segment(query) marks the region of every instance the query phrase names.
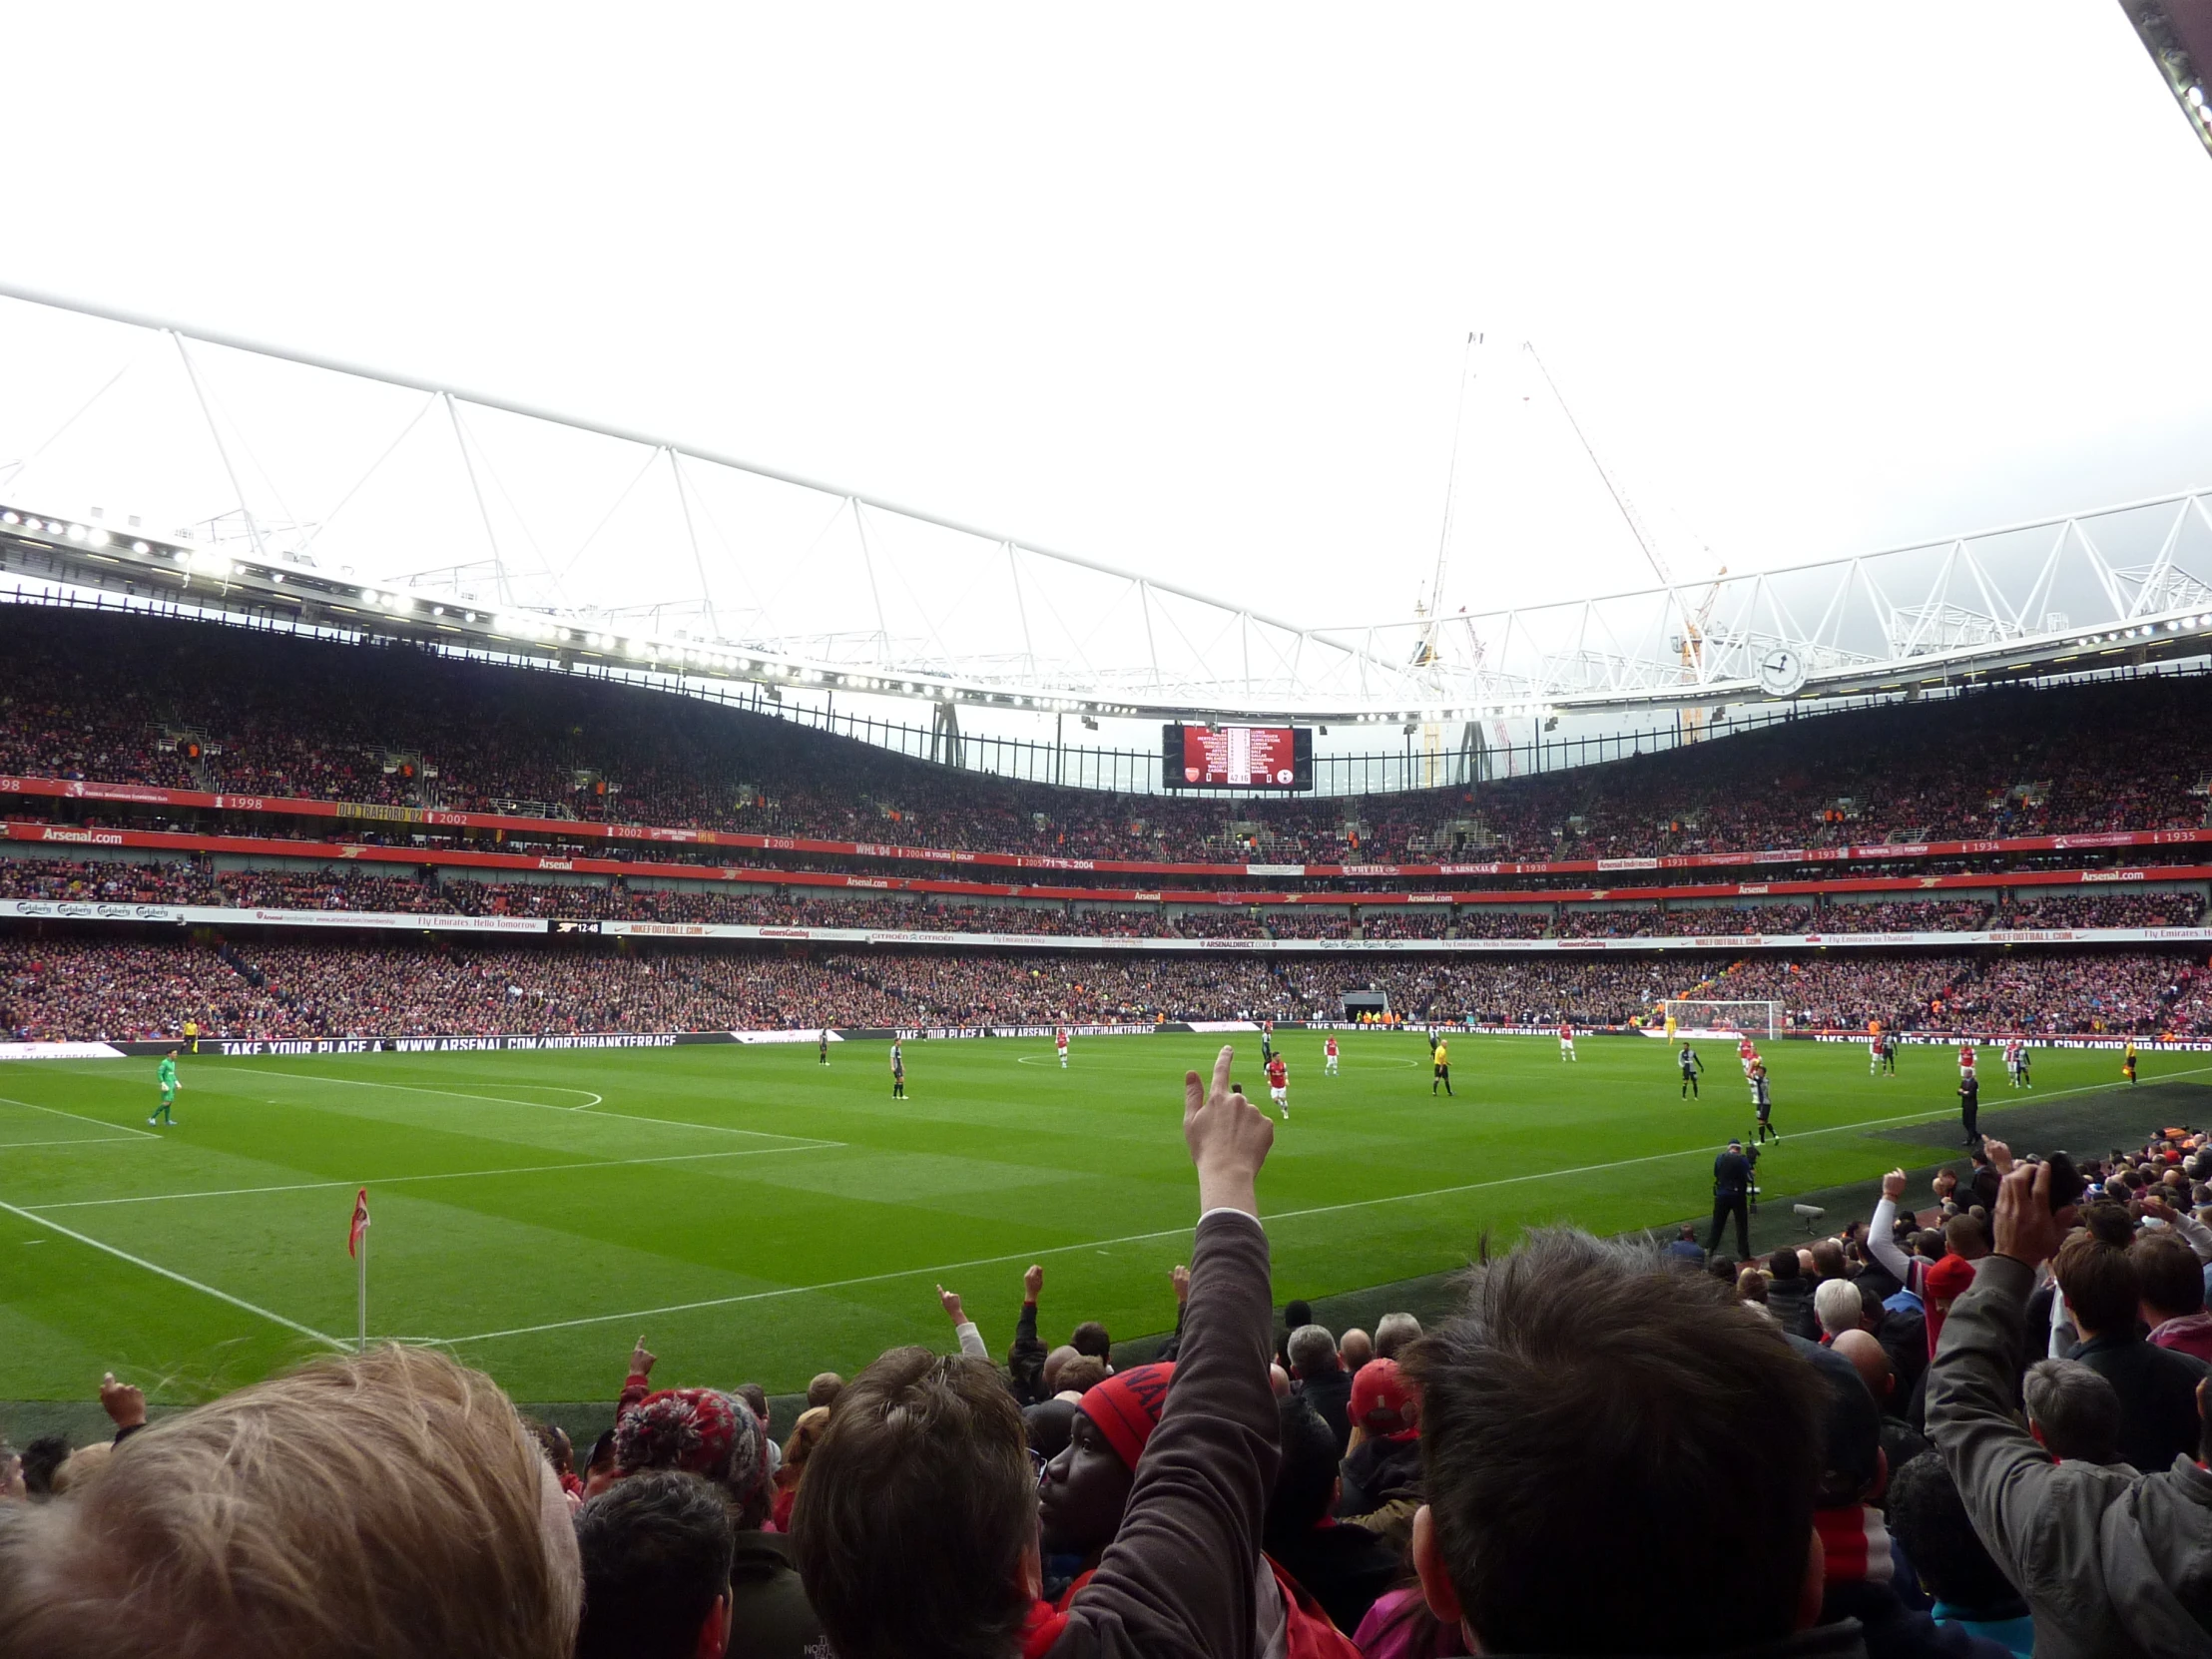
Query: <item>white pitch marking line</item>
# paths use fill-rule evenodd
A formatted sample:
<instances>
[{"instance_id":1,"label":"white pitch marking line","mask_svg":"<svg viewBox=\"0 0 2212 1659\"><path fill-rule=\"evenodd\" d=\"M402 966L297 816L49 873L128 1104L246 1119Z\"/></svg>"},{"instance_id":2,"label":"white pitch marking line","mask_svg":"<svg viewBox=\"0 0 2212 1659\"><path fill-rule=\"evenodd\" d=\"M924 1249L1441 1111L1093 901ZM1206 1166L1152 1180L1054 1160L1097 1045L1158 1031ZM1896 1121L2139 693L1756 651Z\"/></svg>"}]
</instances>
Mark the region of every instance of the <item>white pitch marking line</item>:
<instances>
[{"instance_id":1,"label":"white pitch marking line","mask_svg":"<svg viewBox=\"0 0 2212 1659\"><path fill-rule=\"evenodd\" d=\"M19 1149L104 1144L130 1144L131 1136L102 1136L98 1137L80 1137L57 1140L15 1142L0 1142L0 1153Z\"/></svg>"},{"instance_id":2,"label":"white pitch marking line","mask_svg":"<svg viewBox=\"0 0 2212 1659\"><path fill-rule=\"evenodd\" d=\"M838 1148L844 1143L823 1142L816 1144L558 1164L508 1167L465 1172L426 1173L408 1176L269 1185L215 1190L204 1190L28 1205L23 1208L40 1214L59 1210L252 1195L473 1179L503 1176L569 1172L798 1153Z\"/></svg>"},{"instance_id":3,"label":"white pitch marking line","mask_svg":"<svg viewBox=\"0 0 2212 1659\"><path fill-rule=\"evenodd\" d=\"M61 1225L17 1206L0 1201L0 1210L110 1256L192 1290L199 1292L311 1339L339 1352L350 1352L352 1346L310 1327Z\"/></svg>"},{"instance_id":4,"label":"white pitch marking line","mask_svg":"<svg viewBox=\"0 0 2212 1659\"><path fill-rule=\"evenodd\" d=\"M41 1104L4 1097L0 1097L0 1104L14 1105L91 1124L107 1129L122 1129L126 1137L135 1137L157 1140L163 1137L153 1132L127 1125L117 1124Z\"/></svg>"},{"instance_id":5,"label":"white pitch marking line","mask_svg":"<svg viewBox=\"0 0 2212 1659\"><path fill-rule=\"evenodd\" d=\"M1192 1225L1044 1248L915 1269L897 1270L805 1286L796 1286L610 1315L585 1317L452 1339L426 1338L409 1340L454 1348L501 1339L727 1307L832 1291L905 1278L932 1277L1015 1261L1033 1261L1042 1256L1106 1250L1130 1244L1189 1235ZM1694 1147L1612 1161L1602 1166L1572 1166L1417 1192L1274 1213L1260 1218L1265 1227L1281 1221L1435 1198L1607 1169L1708 1154L1709 1142ZM1946 1109L1906 1114L1799 1132L1801 1138L1948 1117ZM2052 1091L2042 1098L2117 1088L2116 1083ZM2162 1074L2168 1077L2212 1070L2209 1066Z\"/></svg>"},{"instance_id":6,"label":"white pitch marking line","mask_svg":"<svg viewBox=\"0 0 2212 1659\"><path fill-rule=\"evenodd\" d=\"M264 1069L260 1074L289 1077L313 1082L421 1093L449 1098L459 1098L569 1113L592 1110L592 1106L567 1107L506 1097L493 1097L414 1085L404 1085L372 1080L354 1079ZM815 1144L807 1137L681 1120L672 1120L619 1112L603 1114L613 1121L643 1123L721 1133ZM830 1142L822 1144L840 1146L845 1143Z\"/></svg>"}]
</instances>

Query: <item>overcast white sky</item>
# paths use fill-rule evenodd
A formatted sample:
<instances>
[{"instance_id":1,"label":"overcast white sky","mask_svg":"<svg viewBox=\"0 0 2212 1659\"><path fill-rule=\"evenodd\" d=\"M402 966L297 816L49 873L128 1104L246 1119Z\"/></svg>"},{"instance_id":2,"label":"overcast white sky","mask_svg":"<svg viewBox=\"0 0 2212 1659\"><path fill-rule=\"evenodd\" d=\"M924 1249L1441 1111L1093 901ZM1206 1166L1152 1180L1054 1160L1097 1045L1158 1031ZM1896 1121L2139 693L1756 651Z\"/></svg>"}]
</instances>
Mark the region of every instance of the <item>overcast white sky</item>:
<instances>
[{"instance_id":1,"label":"overcast white sky","mask_svg":"<svg viewBox=\"0 0 2212 1659\"><path fill-rule=\"evenodd\" d=\"M1448 604L1483 607L1641 583L1646 573L1580 453L1513 348L1531 337L1688 576L1710 557L1743 569L2212 482L2212 358L2198 298L2212 270L2212 167L2111 0L1910 0L1845 7L1584 3L1369 8L728 7L17 8L9 23L4 279L581 412L1216 590L1317 622L1403 616L1434 559L1463 334L1483 330L1494 365L1473 395Z\"/></svg>"}]
</instances>

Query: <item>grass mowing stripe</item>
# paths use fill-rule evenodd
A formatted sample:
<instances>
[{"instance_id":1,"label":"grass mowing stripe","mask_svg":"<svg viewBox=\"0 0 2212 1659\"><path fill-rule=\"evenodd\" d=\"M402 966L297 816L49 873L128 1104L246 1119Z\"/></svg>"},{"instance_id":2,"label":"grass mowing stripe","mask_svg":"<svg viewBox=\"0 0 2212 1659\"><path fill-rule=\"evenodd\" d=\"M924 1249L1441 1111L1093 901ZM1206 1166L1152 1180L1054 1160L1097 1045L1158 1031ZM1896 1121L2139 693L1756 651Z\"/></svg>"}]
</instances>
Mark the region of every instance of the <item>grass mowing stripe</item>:
<instances>
[{"instance_id":1,"label":"grass mowing stripe","mask_svg":"<svg viewBox=\"0 0 2212 1659\"><path fill-rule=\"evenodd\" d=\"M729 1150L702 1153L499 1168L480 1170L298 1183L143 1195L23 1206L26 1210L42 1213L60 1210L373 1186L388 1187L401 1184L578 1171L790 1154L838 1148L842 1143L825 1142L817 1144Z\"/></svg>"},{"instance_id":2,"label":"grass mowing stripe","mask_svg":"<svg viewBox=\"0 0 2212 1659\"><path fill-rule=\"evenodd\" d=\"M275 1075L310 1081L426 1094L570 1113L592 1111L597 1116L627 1121L770 1139L793 1141L809 1139L774 1132L651 1117L623 1112L600 1112L592 1106L568 1107L504 1097L494 1097L429 1087L257 1068L261 1075Z\"/></svg>"},{"instance_id":3,"label":"grass mowing stripe","mask_svg":"<svg viewBox=\"0 0 2212 1659\"><path fill-rule=\"evenodd\" d=\"M134 1255L14 1205L0 1201L0 1210L88 1247L326 1345L339 1352L351 1352L351 1346L312 1328L221 1290Z\"/></svg>"},{"instance_id":4,"label":"grass mowing stripe","mask_svg":"<svg viewBox=\"0 0 2212 1659\"><path fill-rule=\"evenodd\" d=\"M731 1307L852 1288L905 1278L943 1275L1012 1262L1154 1241L1191 1233L1193 1225L927 1266L613 1314L582 1317L455 1338L404 1338L452 1349L505 1339ZM1424 1200L1713 1153L1710 1142L1695 1146L1611 1161L1605 1164L1569 1166L1420 1191L1271 1213L1260 1217L1264 1227L1279 1222ZM1801 1139L1936 1120L1951 1115L1946 1107L1801 1131ZM2042 1098L2115 1089L2126 1085L2111 1083L2048 1091ZM2174 1077L2212 1071L2209 1065L2165 1074Z\"/></svg>"},{"instance_id":5,"label":"grass mowing stripe","mask_svg":"<svg viewBox=\"0 0 2212 1659\"><path fill-rule=\"evenodd\" d=\"M137 1137L152 1140L160 1140L159 1134L142 1129L31 1102L0 1096L0 1104L14 1105L95 1125L103 1128L124 1130L124 1137Z\"/></svg>"}]
</instances>

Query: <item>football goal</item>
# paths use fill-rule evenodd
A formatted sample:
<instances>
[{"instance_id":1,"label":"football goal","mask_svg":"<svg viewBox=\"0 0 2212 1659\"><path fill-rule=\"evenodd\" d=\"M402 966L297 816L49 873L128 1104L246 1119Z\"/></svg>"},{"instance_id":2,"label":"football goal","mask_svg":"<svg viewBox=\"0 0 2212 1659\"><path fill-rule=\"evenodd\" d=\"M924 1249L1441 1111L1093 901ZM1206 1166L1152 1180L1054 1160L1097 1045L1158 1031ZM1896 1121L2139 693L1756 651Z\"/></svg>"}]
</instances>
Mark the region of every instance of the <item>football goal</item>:
<instances>
[{"instance_id":1,"label":"football goal","mask_svg":"<svg viewBox=\"0 0 2212 1659\"><path fill-rule=\"evenodd\" d=\"M1755 1038L1773 1038L1783 1025L1783 1003L1773 1000L1721 1000L1667 999L1663 1004L1663 1017L1674 1020L1679 1033L1693 1035L1749 1035Z\"/></svg>"}]
</instances>

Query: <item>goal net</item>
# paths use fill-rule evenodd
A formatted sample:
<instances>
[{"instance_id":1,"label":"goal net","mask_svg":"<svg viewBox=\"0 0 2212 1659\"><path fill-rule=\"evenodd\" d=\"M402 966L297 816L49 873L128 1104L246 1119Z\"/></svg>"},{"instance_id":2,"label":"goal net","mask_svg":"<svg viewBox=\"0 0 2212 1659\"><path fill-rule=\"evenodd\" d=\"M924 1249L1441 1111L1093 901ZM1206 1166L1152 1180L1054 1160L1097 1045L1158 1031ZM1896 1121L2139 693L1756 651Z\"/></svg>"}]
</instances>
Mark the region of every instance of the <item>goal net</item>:
<instances>
[{"instance_id":1,"label":"goal net","mask_svg":"<svg viewBox=\"0 0 2212 1659\"><path fill-rule=\"evenodd\" d=\"M1679 1034L1702 1036L1751 1036L1755 1038L1773 1038L1783 1024L1783 1003L1772 1000L1715 1000L1667 999L1662 1005L1663 1018L1674 1020Z\"/></svg>"}]
</instances>

